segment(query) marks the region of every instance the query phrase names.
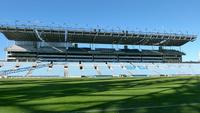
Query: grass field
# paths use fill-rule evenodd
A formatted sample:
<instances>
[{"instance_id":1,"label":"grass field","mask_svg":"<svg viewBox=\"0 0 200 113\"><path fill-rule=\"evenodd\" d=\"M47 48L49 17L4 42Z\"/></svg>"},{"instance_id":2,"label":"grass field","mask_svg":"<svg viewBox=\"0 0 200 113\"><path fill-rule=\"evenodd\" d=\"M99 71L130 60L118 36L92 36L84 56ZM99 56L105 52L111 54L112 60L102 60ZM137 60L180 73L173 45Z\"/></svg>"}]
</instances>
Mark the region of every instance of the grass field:
<instances>
[{"instance_id":1,"label":"grass field","mask_svg":"<svg viewBox=\"0 0 200 113\"><path fill-rule=\"evenodd\" d=\"M193 76L195 77L184 77L162 78L131 78L97 79L63 79L59 78L45 79L38 79L34 78L30 79L0 79L0 113L43 113L47 112L60 113L80 113L84 112L109 113L173 113L200 113L200 77Z\"/></svg>"}]
</instances>

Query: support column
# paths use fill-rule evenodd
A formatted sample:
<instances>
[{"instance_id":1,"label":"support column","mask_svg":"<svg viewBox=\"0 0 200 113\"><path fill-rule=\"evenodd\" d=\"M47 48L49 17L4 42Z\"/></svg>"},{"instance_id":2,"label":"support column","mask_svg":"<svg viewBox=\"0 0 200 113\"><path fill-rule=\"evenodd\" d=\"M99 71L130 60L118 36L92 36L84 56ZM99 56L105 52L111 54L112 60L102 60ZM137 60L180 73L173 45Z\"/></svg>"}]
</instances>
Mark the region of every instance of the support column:
<instances>
[{"instance_id":1,"label":"support column","mask_svg":"<svg viewBox=\"0 0 200 113\"><path fill-rule=\"evenodd\" d=\"M65 53L65 59L67 62L68 49L68 41L67 43L68 37L67 36L68 32L69 31L65 30L65 50L66 48Z\"/></svg>"},{"instance_id":2,"label":"support column","mask_svg":"<svg viewBox=\"0 0 200 113\"><path fill-rule=\"evenodd\" d=\"M66 64L64 67L64 77L67 78L69 77L68 68L68 66Z\"/></svg>"},{"instance_id":3,"label":"support column","mask_svg":"<svg viewBox=\"0 0 200 113\"><path fill-rule=\"evenodd\" d=\"M65 42L66 46L65 44L66 48L67 50L68 48L68 42L67 44L68 37L67 36L68 32L69 31L65 30Z\"/></svg>"}]
</instances>

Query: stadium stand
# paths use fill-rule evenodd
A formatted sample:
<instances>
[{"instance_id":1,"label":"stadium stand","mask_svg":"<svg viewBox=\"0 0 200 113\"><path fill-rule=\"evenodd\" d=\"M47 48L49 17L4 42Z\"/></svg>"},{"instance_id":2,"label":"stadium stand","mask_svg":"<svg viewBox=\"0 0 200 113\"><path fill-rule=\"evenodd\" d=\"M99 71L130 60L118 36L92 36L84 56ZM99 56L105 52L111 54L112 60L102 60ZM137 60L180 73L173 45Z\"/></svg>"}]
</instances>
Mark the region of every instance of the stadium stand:
<instances>
[{"instance_id":1,"label":"stadium stand","mask_svg":"<svg viewBox=\"0 0 200 113\"><path fill-rule=\"evenodd\" d=\"M197 37L196 35L173 34L165 33L145 33L141 32L115 31L109 31L93 29L94 30L82 29L70 29L49 27L33 26L22 26L4 25L0 25L0 31L7 39L15 42L15 44L7 48L6 47L7 60L0 63L0 76L17 77L138 77L161 76L195 75L200 75L199 69L200 65L199 63L182 63L182 56L186 54L181 51L170 49L164 49L165 46L171 47L172 46L177 46L179 47L189 42L195 41ZM128 47L133 45L150 46L155 46L159 49L131 49ZM123 46L123 48L107 48L106 46L98 47L92 47L96 44L101 44L106 45L106 44ZM81 47L80 44L87 44L87 47Z\"/></svg>"},{"instance_id":2,"label":"stadium stand","mask_svg":"<svg viewBox=\"0 0 200 113\"><path fill-rule=\"evenodd\" d=\"M95 77L99 75L104 76L110 77L113 76L119 77L123 75L131 77L132 76L137 77L158 76L167 75L165 76L186 75L199 75L200 71L198 67L200 66L200 64L180 63L119 63L113 62L115 63L107 62L84 62L80 64L77 62L70 62L66 63L64 62L54 63L51 67L49 63L44 65L40 67L33 67L34 62L25 63L21 63L19 67L15 67L17 66L15 62L14 63L8 62L3 62L4 66L1 66L0 71L1 75L2 73L6 69L10 69L14 72L12 73L8 73L5 75L12 77L26 77L24 76L33 77L84 77ZM15 70L20 68L22 69L27 67L32 67L27 70L18 71L14 71Z\"/></svg>"}]
</instances>

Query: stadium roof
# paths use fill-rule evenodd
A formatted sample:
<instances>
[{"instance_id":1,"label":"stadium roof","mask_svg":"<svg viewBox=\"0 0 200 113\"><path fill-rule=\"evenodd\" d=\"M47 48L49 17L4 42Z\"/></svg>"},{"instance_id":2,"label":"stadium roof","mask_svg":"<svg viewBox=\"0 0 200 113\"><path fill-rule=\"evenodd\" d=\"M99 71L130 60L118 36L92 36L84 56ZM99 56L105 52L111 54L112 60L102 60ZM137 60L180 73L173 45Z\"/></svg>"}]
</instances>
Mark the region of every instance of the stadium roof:
<instances>
[{"instance_id":1,"label":"stadium roof","mask_svg":"<svg viewBox=\"0 0 200 113\"><path fill-rule=\"evenodd\" d=\"M27 26L11 26L1 25L0 28L0 32L4 34L9 40L20 41L41 41L40 37L39 39L37 35L38 33L42 39L43 40L47 42L65 42L80 43L84 43L105 44L117 44L138 45L145 45L166 46L179 46L183 45L188 42L196 40L197 36L195 35L173 34L175 33L150 33L138 32L118 31L119 32L113 31L106 31L99 29L94 29L90 30L84 29L71 29L73 28L67 29L61 28L47 27Z\"/></svg>"}]
</instances>

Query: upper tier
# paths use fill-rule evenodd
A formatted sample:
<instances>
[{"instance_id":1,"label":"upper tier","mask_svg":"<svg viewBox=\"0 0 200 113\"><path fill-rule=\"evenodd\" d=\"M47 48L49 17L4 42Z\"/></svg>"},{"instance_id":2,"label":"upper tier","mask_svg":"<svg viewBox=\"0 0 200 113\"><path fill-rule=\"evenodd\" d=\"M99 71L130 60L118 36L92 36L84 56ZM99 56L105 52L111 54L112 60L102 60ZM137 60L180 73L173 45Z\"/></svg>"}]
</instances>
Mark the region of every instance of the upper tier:
<instances>
[{"instance_id":1,"label":"upper tier","mask_svg":"<svg viewBox=\"0 0 200 113\"><path fill-rule=\"evenodd\" d=\"M51 28L23 26L18 27L14 26L9 26L1 25L0 28L0 32L4 34L9 40L20 41L39 41L41 40L37 37L35 29L36 30L37 30L43 40L47 42L62 42L81 43L85 43L104 44L108 44L137 45L144 45L165 46L179 46L183 45L188 42L196 40L197 36L195 35L190 35L162 33L154 33L130 32L126 31L118 32L111 32L92 29L94 30L78 29L65 29Z\"/></svg>"}]
</instances>

